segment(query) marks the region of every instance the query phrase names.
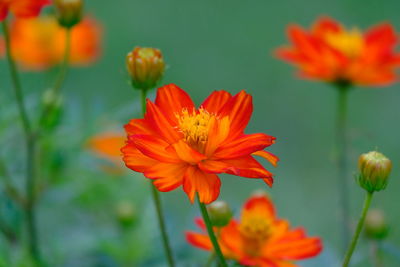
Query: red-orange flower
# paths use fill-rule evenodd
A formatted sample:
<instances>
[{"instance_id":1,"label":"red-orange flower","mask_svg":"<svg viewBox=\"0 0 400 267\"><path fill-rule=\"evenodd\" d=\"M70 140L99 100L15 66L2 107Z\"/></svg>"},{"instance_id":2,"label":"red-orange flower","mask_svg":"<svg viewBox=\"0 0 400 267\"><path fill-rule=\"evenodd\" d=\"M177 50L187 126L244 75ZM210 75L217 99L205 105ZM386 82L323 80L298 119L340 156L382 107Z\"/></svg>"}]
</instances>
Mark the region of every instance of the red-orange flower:
<instances>
[{"instance_id":1,"label":"red-orange flower","mask_svg":"<svg viewBox=\"0 0 400 267\"><path fill-rule=\"evenodd\" d=\"M279 158L263 150L274 143L275 138L261 133L255 134L245 134L244 130L250 119L252 111L252 97L243 90L234 96L225 91L215 91L196 109L189 95L174 84L170 84L158 89L155 104L147 99L147 111L143 119L133 119L125 127L128 137L127 143L123 150L125 164L134 171L141 172L152 181L159 191L170 191L182 185L191 202L193 202L197 192L202 203L210 203L218 197L221 183L217 174L225 173L252 178L262 178L271 187L273 182L272 174L253 158L253 154L263 157L275 165Z\"/></svg>"},{"instance_id":2,"label":"red-orange flower","mask_svg":"<svg viewBox=\"0 0 400 267\"><path fill-rule=\"evenodd\" d=\"M347 29L336 21L327 17L322 17L312 27L312 29L307 31L297 25L292 25L288 27L288 35L292 44L291 46L279 48L276 53L279 58L294 64L299 68L301 76L307 78L321 80L328 82L345 83L366 86L380 86L390 84L397 80L395 72L395 68L400 65L400 54L395 51L398 40L397 35L392 25L388 23L384 23L373 27L363 33L358 28Z\"/></svg>"},{"instance_id":3,"label":"red-orange flower","mask_svg":"<svg viewBox=\"0 0 400 267\"><path fill-rule=\"evenodd\" d=\"M277 217L273 203L266 195L256 195L247 200L243 207L240 221L232 219L228 225L224 227L215 229L222 252L227 259L232 259L245 266L272 267L297 267L292 261L313 257L319 254L322 249L322 243L319 237L307 237L304 229L300 227L291 229L288 221ZM186 236L189 243L199 248L212 251L213 247L211 241L206 233L187 232ZM206 232L205 224L202 219L197 219L196 222L201 229Z\"/></svg>"},{"instance_id":4,"label":"red-orange flower","mask_svg":"<svg viewBox=\"0 0 400 267\"><path fill-rule=\"evenodd\" d=\"M66 30L59 25L55 17L51 16L44 16L32 19L18 19L14 21L10 28L11 42L11 50L14 58L24 69L31 70L42 70L47 69L62 62L64 55L65 46ZM101 32L100 27L96 21L92 18L87 17L78 24L72 28L71 37L70 65L85 65L91 63L97 58L100 51L100 46Z\"/></svg>"},{"instance_id":5,"label":"red-orange flower","mask_svg":"<svg viewBox=\"0 0 400 267\"><path fill-rule=\"evenodd\" d=\"M4 20L7 16L9 11L11 11L16 17L21 18L25 18L34 17L38 15L43 7L44 6L50 3L50 1L48 0L0 0L0 21Z\"/></svg>"}]
</instances>

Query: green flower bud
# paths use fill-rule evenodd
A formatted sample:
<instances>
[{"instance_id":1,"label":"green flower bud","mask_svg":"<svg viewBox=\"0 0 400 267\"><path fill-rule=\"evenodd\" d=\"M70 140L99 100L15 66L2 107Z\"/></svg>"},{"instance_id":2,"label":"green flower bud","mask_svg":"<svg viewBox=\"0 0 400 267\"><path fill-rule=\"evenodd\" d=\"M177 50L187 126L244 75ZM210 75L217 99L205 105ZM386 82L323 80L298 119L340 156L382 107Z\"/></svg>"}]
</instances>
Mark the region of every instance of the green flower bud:
<instances>
[{"instance_id":1,"label":"green flower bud","mask_svg":"<svg viewBox=\"0 0 400 267\"><path fill-rule=\"evenodd\" d=\"M385 217L382 211L377 209L371 209L367 214L365 222L365 228L364 232L366 236L367 237L371 239L380 240L381 240L387 237L389 230L388 226L385 220Z\"/></svg>"},{"instance_id":2,"label":"green flower bud","mask_svg":"<svg viewBox=\"0 0 400 267\"><path fill-rule=\"evenodd\" d=\"M59 24L64 27L67 28L71 28L80 22L82 17L83 5L83 0L54 0L54 6L55 6Z\"/></svg>"},{"instance_id":3,"label":"green flower bud","mask_svg":"<svg viewBox=\"0 0 400 267\"><path fill-rule=\"evenodd\" d=\"M126 201L122 201L117 204L116 209L116 215L118 222L119 223L121 227L126 228L133 226L137 219L137 216L135 206L130 202Z\"/></svg>"},{"instance_id":4,"label":"green flower bud","mask_svg":"<svg viewBox=\"0 0 400 267\"><path fill-rule=\"evenodd\" d=\"M213 226L220 227L226 226L230 221L233 215L233 214L230 208L226 202L222 201L216 201L207 206L207 208L211 222Z\"/></svg>"},{"instance_id":5,"label":"green flower bud","mask_svg":"<svg viewBox=\"0 0 400 267\"><path fill-rule=\"evenodd\" d=\"M39 122L42 129L47 130L45 131L50 131L56 128L59 124L61 120L63 112L63 100L61 96L55 94L53 90L50 89L45 91L42 97L42 114Z\"/></svg>"},{"instance_id":6,"label":"green flower bud","mask_svg":"<svg viewBox=\"0 0 400 267\"><path fill-rule=\"evenodd\" d=\"M135 47L127 56L126 60L127 68L132 80L132 85L136 88L141 90L145 90L153 88L157 85L163 76L164 72L165 66L162 54L159 49L151 48L147 48Z\"/></svg>"},{"instance_id":7,"label":"green flower bud","mask_svg":"<svg viewBox=\"0 0 400 267\"><path fill-rule=\"evenodd\" d=\"M374 151L372 151L367 153L360 156L358 165L359 169L358 181L361 187L362 187L369 192L379 191L385 189L387 185L389 175L391 171L392 165L391 161L381 153Z\"/></svg>"}]
</instances>

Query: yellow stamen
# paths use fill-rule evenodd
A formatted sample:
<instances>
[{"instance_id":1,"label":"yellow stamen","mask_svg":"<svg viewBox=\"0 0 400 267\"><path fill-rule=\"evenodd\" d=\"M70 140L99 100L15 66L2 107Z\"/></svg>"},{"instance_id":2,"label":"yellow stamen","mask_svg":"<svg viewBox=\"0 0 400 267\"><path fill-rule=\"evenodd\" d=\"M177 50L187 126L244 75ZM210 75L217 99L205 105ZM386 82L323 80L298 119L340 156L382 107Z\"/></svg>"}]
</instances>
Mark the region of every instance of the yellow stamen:
<instances>
[{"instance_id":1,"label":"yellow stamen","mask_svg":"<svg viewBox=\"0 0 400 267\"><path fill-rule=\"evenodd\" d=\"M184 136L184 140L192 147L196 149L200 152L202 152L206 143L208 139L208 135L211 124L211 120L216 119L215 115L210 113L201 107L197 113L194 109L191 113L187 109L183 109L181 113L176 115L178 119L179 124L178 126L180 130Z\"/></svg>"},{"instance_id":2,"label":"yellow stamen","mask_svg":"<svg viewBox=\"0 0 400 267\"><path fill-rule=\"evenodd\" d=\"M262 247L266 240L270 237L271 233L271 228L272 222L261 216L255 216L249 215L247 216L243 216L239 228L242 238L244 242L244 248L247 254L255 256L259 254Z\"/></svg>"},{"instance_id":3,"label":"yellow stamen","mask_svg":"<svg viewBox=\"0 0 400 267\"><path fill-rule=\"evenodd\" d=\"M326 41L332 46L345 54L350 57L355 57L361 54L364 47L364 40L361 32L356 28L351 29L353 30L347 31L343 30L343 31L336 33L330 33L326 35Z\"/></svg>"}]
</instances>

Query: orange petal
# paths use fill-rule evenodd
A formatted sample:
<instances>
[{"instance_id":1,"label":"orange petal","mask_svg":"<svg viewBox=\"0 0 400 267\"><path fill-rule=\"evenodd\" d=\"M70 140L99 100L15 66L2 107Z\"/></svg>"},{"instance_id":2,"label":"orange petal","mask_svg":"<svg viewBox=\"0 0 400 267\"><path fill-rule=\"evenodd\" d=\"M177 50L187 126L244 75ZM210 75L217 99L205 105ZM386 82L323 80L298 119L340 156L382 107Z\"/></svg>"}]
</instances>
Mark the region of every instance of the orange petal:
<instances>
[{"instance_id":1,"label":"orange petal","mask_svg":"<svg viewBox=\"0 0 400 267\"><path fill-rule=\"evenodd\" d=\"M8 13L8 4L4 1L0 1L0 21L4 20L6 17Z\"/></svg>"},{"instance_id":2,"label":"orange petal","mask_svg":"<svg viewBox=\"0 0 400 267\"><path fill-rule=\"evenodd\" d=\"M186 143L182 140L179 140L179 141L171 146L175 149L176 153L181 160L191 164L196 164L202 160L203 160L207 157L192 148Z\"/></svg>"},{"instance_id":3,"label":"orange petal","mask_svg":"<svg viewBox=\"0 0 400 267\"><path fill-rule=\"evenodd\" d=\"M176 114L180 114L184 108L190 111L194 109L195 107L189 95L183 90L174 84L170 84L162 87L157 90L157 95L155 100L155 104L162 110L165 116L173 125L177 125L178 123L176 116Z\"/></svg>"},{"instance_id":4,"label":"orange petal","mask_svg":"<svg viewBox=\"0 0 400 267\"><path fill-rule=\"evenodd\" d=\"M187 168L187 164L183 163L176 164L166 163L157 163L147 169L144 173L145 176L151 179L156 179L153 183L159 191L166 192L170 191L176 188L182 184L183 180L183 176Z\"/></svg>"},{"instance_id":5,"label":"orange petal","mask_svg":"<svg viewBox=\"0 0 400 267\"><path fill-rule=\"evenodd\" d=\"M123 162L124 160L126 166L131 169L138 172L142 172L142 173L150 167L159 162L145 155L137 149L135 145L131 143L126 144L121 150L123 154Z\"/></svg>"},{"instance_id":6,"label":"orange petal","mask_svg":"<svg viewBox=\"0 0 400 267\"><path fill-rule=\"evenodd\" d=\"M128 135L142 134L143 135L158 135L158 134L149 124L147 120L143 119L133 119L129 121L129 123L124 126L125 130Z\"/></svg>"},{"instance_id":7,"label":"orange petal","mask_svg":"<svg viewBox=\"0 0 400 267\"><path fill-rule=\"evenodd\" d=\"M338 22L331 18L326 16L324 16L319 18L312 28L312 30L313 34L319 37L324 38L328 32L338 32L342 30L342 27Z\"/></svg>"},{"instance_id":8,"label":"orange petal","mask_svg":"<svg viewBox=\"0 0 400 267\"><path fill-rule=\"evenodd\" d=\"M212 155L221 143L228 137L230 130L230 122L229 117L226 116L219 120L215 119L215 117L212 117L210 121L210 127L208 135L208 139L205 148L205 154L207 157L211 157Z\"/></svg>"},{"instance_id":9,"label":"orange petal","mask_svg":"<svg viewBox=\"0 0 400 267\"><path fill-rule=\"evenodd\" d=\"M193 232L186 232L185 235L186 236L186 240L192 245L199 248L206 250L212 250L213 248L212 244L207 234L201 234Z\"/></svg>"},{"instance_id":10,"label":"orange petal","mask_svg":"<svg viewBox=\"0 0 400 267\"><path fill-rule=\"evenodd\" d=\"M219 147L215 152L213 156L215 158L223 158L225 159L242 157L253 153L273 144L275 139L274 137L266 135L262 133L257 134L243 135L242 136L224 144Z\"/></svg>"},{"instance_id":11,"label":"orange petal","mask_svg":"<svg viewBox=\"0 0 400 267\"><path fill-rule=\"evenodd\" d=\"M131 142L145 155L156 160L169 163L180 163L181 161L176 154L172 151L167 149L170 145L162 139L149 135L133 135L129 137L129 142Z\"/></svg>"},{"instance_id":12,"label":"orange petal","mask_svg":"<svg viewBox=\"0 0 400 267\"><path fill-rule=\"evenodd\" d=\"M213 174L208 174L202 171L198 168L193 166L189 166L185 172L184 179L183 188L192 203L194 202L194 199L197 193L199 197L201 203L209 204L215 200L219 196L220 188L221 183L217 175Z\"/></svg>"},{"instance_id":13,"label":"orange petal","mask_svg":"<svg viewBox=\"0 0 400 267\"><path fill-rule=\"evenodd\" d=\"M275 209L273 204L269 197L266 195L255 195L247 200L243 207L242 212L242 221L245 216L262 216L266 218L266 220L270 220L275 218Z\"/></svg>"},{"instance_id":14,"label":"orange petal","mask_svg":"<svg viewBox=\"0 0 400 267\"><path fill-rule=\"evenodd\" d=\"M171 123L167 120L165 116L159 107L154 104L149 100L147 100L147 106L146 110L145 118L148 122L148 124L152 126L168 143L172 144L178 141L181 137L181 136Z\"/></svg>"},{"instance_id":15,"label":"orange petal","mask_svg":"<svg viewBox=\"0 0 400 267\"><path fill-rule=\"evenodd\" d=\"M275 167L276 167L279 160L279 158L273 154L269 152L262 150L260 150L253 153L251 154L254 155L262 157L268 161Z\"/></svg>"},{"instance_id":16,"label":"orange petal","mask_svg":"<svg viewBox=\"0 0 400 267\"><path fill-rule=\"evenodd\" d=\"M210 94L205 100L202 104L201 106L205 109L210 113L219 114L220 111L223 107L232 97L230 93L223 90L219 91L215 91Z\"/></svg>"},{"instance_id":17,"label":"orange petal","mask_svg":"<svg viewBox=\"0 0 400 267\"><path fill-rule=\"evenodd\" d=\"M94 136L89 140L88 145L91 150L98 154L107 158L115 159L116 158L120 158L121 154L121 148L125 145L126 137L123 133L104 133L99 135Z\"/></svg>"},{"instance_id":18,"label":"orange petal","mask_svg":"<svg viewBox=\"0 0 400 267\"><path fill-rule=\"evenodd\" d=\"M220 112L221 116L229 116L230 122L230 127L231 137L233 138L243 133L244 129L247 125L250 119L253 110L252 97L243 90L231 98L223 107Z\"/></svg>"},{"instance_id":19,"label":"orange petal","mask_svg":"<svg viewBox=\"0 0 400 267\"><path fill-rule=\"evenodd\" d=\"M10 9L16 17L20 17L25 18L34 17L38 15L43 7L44 6L50 3L50 1L46 0L34 0L36 1L28 0L12 0L14 1L10 1Z\"/></svg>"}]
</instances>

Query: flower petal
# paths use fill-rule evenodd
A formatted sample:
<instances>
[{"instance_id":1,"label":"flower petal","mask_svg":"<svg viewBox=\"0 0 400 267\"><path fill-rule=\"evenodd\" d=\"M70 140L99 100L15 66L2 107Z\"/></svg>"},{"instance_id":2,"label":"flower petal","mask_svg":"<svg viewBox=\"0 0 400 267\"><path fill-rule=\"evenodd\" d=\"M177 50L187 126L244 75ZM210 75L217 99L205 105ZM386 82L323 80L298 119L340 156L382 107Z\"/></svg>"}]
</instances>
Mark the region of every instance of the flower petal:
<instances>
[{"instance_id":1,"label":"flower petal","mask_svg":"<svg viewBox=\"0 0 400 267\"><path fill-rule=\"evenodd\" d=\"M148 122L147 120L143 119L131 119L124 127L125 130L128 135L142 134L143 135L154 135L152 134L158 135L157 131L154 130Z\"/></svg>"},{"instance_id":2,"label":"flower petal","mask_svg":"<svg viewBox=\"0 0 400 267\"><path fill-rule=\"evenodd\" d=\"M147 102L145 118L147 120L148 124L152 126L168 143L172 144L176 142L181 138L181 134L175 129L175 125L171 125L171 123L167 120L165 116L159 107L154 104L149 100L147 100Z\"/></svg>"},{"instance_id":3,"label":"flower petal","mask_svg":"<svg viewBox=\"0 0 400 267\"><path fill-rule=\"evenodd\" d=\"M220 188L221 183L217 175L213 174L209 174L202 171L198 168L194 166L189 166L185 172L184 179L183 188L192 203L194 202L194 199L197 193L199 197L201 203L209 204L215 200L219 196Z\"/></svg>"},{"instance_id":4,"label":"flower petal","mask_svg":"<svg viewBox=\"0 0 400 267\"><path fill-rule=\"evenodd\" d=\"M164 112L165 117L169 120L172 125L177 125L178 121L175 114L180 114L183 108L192 111L195 107L189 95L183 90L174 84L169 84L162 87L157 90L157 95L155 100L155 104Z\"/></svg>"},{"instance_id":5,"label":"flower petal","mask_svg":"<svg viewBox=\"0 0 400 267\"><path fill-rule=\"evenodd\" d=\"M250 119L253 110L252 97L243 90L237 94L230 99L223 107L220 112L220 116L229 116L230 122L231 122L230 127L230 137L234 138L235 137L243 133L244 129L247 125Z\"/></svg>"},{"instance_id":6,"label":"flower petal","mask_svg":"<svg viewBox=\"0 0 400 267\"><path fill-rule=\"evenodd\" d=\"M254 155L262 157L268 161L275 167L276 167L279 160L279 158L273 154L269 152L262 150L260 150L253 153L251 154Z\"/></svg>"},{"instance_id":7,"label":"flower petal","mask_svg":"<svg viewBox=\"0 0 400 267\"><path fill-rule=\"evenodd\" d=\"M133 135L129 137L129 142L131 142L145 155L159 161L171 163L180 163L181 161L176 154L173 149L167 149L171 146L168 143L161 139L154 136L148 135Z\"/></svg>"},{"instance_id":8,"label":"flower petal","mask_svg":"<svg viewBox=\"0 0 400 267\"><path fill-rule=\"evenodd\" d=\"M186 232L185 235L186 236L186 240L192 245L199 248L206 250L212 250L213 248L212 244L209 238L206 234L202 234L193 232Z\"/></svg>"},{"instance_id":9,"label":"flower petal","mask_svg":"<svg viewBox=\"0 0 400 267\"><path fill-rule=\"evenodd\" d=\"M128 144L124 146L121 150L123 154L123 162L124 160L126 166L131 169L138 172L142 172L142 173L150 167L159 162L145 155L137 149L135 145L133 143L129 142L128 143Z\"/></svg>"},{"instance_id":10,"label":"flower petal","mask_svg":"<svg viewBox=\"0 0 400 267\"><path fill-rule=\"evenodd\" d=\"M182 140L179 140L178 142L172 145L176 152L176 153L181 160L191 164L196 164L202 160L206 159L206 156L200 153L192 148L186 143Z\"/></svg>"},{"instance_id":11,"label":"flower petal","mask_svg":"<svg viewBox=\"0 0 400 267\"><path fill-rule=\"evenodd\" d=\"M232 97L230 93L223 90L219 91L215 91L210 94L201 105L204 109L205 109L210 113L219 114L219 113L224 106Z\"/></svg>"},{"instance_id":12,"label":"flower petal","mask_svg":"<svg viewBox=\"0 0 400 267\"><path fill-rule=\"evenodd\" d=\"M228 116L226 116L219 120L215 119L215 117L212 117L210 122L210 127L208 135L208 139L205 148L205 154L207 157L211 157L212 155L221 143L225 141L225 140L228 136L230 131L230 121Z\"/></svg>"},{"instance_id":13,"label":"flower petal","mask_svg":"<svg viewBox=\"0 0 400 267\"><path fill-rule=\"evenodd\" d=\"M273 144L275 140L275 137L269 136L265 134L260 133L256 134L244 135L229 142L228 141L219 147L215 152L213 156L215 158L222 158L226 159L231 158L236 158L251 154Z\"/></svg>"},{"instance_id":14,"label":"flower petal","mask_svg":"<svg viewBox=\"0 0 400 267\"><path fill-rule=\"evenodd\" d=\"M242 211L242 221L244 220L243 218L247 216L261 216L265 217L266 220L270 220L275 218L275 208L272 202L269 197L265 194L261 195L256 195L248 199L244 205Z\"/></svg>"},{"instance_id":15,"label":"flower petal","mask_svg":"<svg viewBox=\"0 0 400 267\"><path fill-rule=\"evenodd\" d=\"M145 177L156 180L153 183L159 191L166 192L170 191L176 188L182 184L183 180L183 176L187 168L187 164L183 163L174 164L168 163L157 163L147 169L144 173Z\"/></svg>"}]
</instances>

